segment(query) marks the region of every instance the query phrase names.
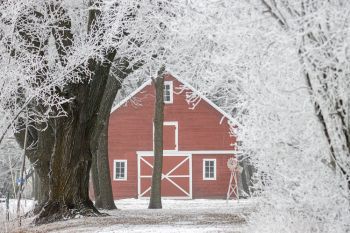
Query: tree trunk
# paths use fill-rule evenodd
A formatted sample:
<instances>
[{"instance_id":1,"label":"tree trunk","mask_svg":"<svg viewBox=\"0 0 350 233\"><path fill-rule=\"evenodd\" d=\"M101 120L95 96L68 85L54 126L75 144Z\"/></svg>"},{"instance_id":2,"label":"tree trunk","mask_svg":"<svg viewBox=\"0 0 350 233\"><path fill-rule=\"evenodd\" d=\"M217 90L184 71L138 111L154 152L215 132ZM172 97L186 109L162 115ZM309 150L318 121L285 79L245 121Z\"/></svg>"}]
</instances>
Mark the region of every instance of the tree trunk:
<instances>
[{"instance_id":1,"label":"tree trunk","mask_svg":"<svg viewBox=\"0 0 350 233\"><path fill-rule=\"evenodd\" d=\"M88 123L83 121L85 113L80 119L81 114L75 114L67 118L55 120L57 125L55 136L55 147L52 155L49 188L50 188L49 199L35 223L42 223L49 222L73 216L78 213L83 215L94 216L99 213L94 207L88 195L89 179L89 173L91 165L91 154L89 145Z\"/></svg>"},{"instance_id":2,"label":"tree trunk","mask_svg":"<svg viewBox=\"0 0 350 233\"><path fill-rule=\"evenodd\" d=\"M27 145L35 145L34 147L32 146L26 150L26 155L33 166L35 173L35 200L38 200L34 210L34 214L38 214L45 203L49 197L49 181L50 161L50 157L53 150L53 144L54 140L53 131L52 127L48 127L45 131L38 133L38 131L32 127L28 127L28 132ZM17 141L22 148L24 147L24 129L14 134ZM40 124L34 124L37 129L43 128L44 126ZM24 119L18 119L21 121Z\"/></svg>"},{"instance_id":3,"label":"tree trunk","mask_svg":"<svg viewBox=\"0 0 350 233\"><path fill-rule=\"evenodd\" d=\"M77 214L88 216L95 216L100 214L94 206L88 195L89 181L89 175L92 162L92 155L94 151L99 151L96 155L99 181L100 198L106 208L115 208L111 188L108 164L108 155L107 140L108 122L110 111L115 95L121 86L119 82L112 78L108 80L112 62L116 54L116 50L112 50L106 55L107 61L101 64L96 63L92 60L90 69L95 71L94 76L90 82L71 86L71 93L75 96L75 100L67 107L68 117L54 120L54 149L50 162L50 192L49 199L36 220L36 223L45 223L69 217L73 217ZM116 62L125 69L121 71L123 76L116 72L119 79L123 79L129 74L142 65L142 62L129 69L129 63L124 60ZM101 143L97 138L102 137L105 143ZM109 85L106 92L107 80Z\"/></svg>"},{"instance_id":4,"label":"tree trunk","mask_svg":"<svg viewBox=\"0 0 350 233\"><path fill-rule=\"evenodd\" d=\"M33 214L40 213L34 223L38 224L50 222L64 218L73 217L77 214L91 216L100 215L88 196L89 174L92 162L92 155L96 154L96 165L99 188L104 191L100 197L102 204L102 208L109 209L115 208L111 188L108 158L108 123L111 106L117 92L121 87L119 82L114 78L108 78L108 87L105 92L107 79L111 65L111 60L115 55L115 50L107 56L109 61L104 64L95 64L95 76L90 83L86 83L70 86L71 95L75 96L75 100L65 106L68 117L49 120L47 130L39 131L33 128L29 129L29 144L35 143L36 147L27 150L27 156L33 164L40 181L39 187L40 193L38 198L39 202ZM138 63L130 69L127 61L120 59L116 61L119 66L126 68L115 72L119 79L123 79L136 69L142 66L142 62ZM23 146L24 138L23 131L16 134L17 141Z\"/></svg>"},{"instance_id":5,"label":"tree trunk","mask_svg":"<svg viewBox=\"0 0 350 233\"><path fill-rule=\"evenodd\" d=\"M163 161L163 132L164 110L164 80L163 76L165 68L163 67L158 71L157 78L153 81L155 88L155 94L156 98L155 98L154 121L154 161L153 166L152 181L150 198L149 209L162 209L161 194L162 167Z\"/></svg>"},{"instance_id":6,"label":"tree trunk","mask_svg":"<svg viewBox=\"0 0 350 233\"><path fill-rule=\"evenodd\" d=\"M105 157L101 156L101 160L96 160L98 175L107 182L100 182L100 197L109 202L114 201L110 192L105 192L105 187L110 186L108 167L107 146L106 134L110 108L114 98L112 93L108 98L109 104L104 101L105 90L111 67L117 52L114 48L105 48L100 51L103 60L94 57L73 71L83 79L78 83L68 83L63 89L54 89L60 95L73 100L61 106L66 111L66 117L48 119L47 127L35 127L29 128L29 145L33 144L33 148L27 150L26 153L40 179L40 190L44 194L42 200L38 206L39 214L35 221L37 224L50 222L61 219L73 217L77 215L95 216L100 214L89 198L89 177L92 161L92 155L96 150L95 143L100 144ZM54 39L61 66L66 66L68 61L69 53L74 41L72 25L69 15L60 1L54 1L48 5L47 14L54 12L60 19L56 19L51 32L47 36L45 44L40 43L37 39L41 36L22 28L34 17L45 22L44 18L40 12L29 12L21 17L21 22L16 29L20 31L22 39L27 42L28 52L35 54L45 60L47 43L51 35ZM115 72L120 81L144 63L137 61L130 68L128 60L118 57L117 61L119 70ZM89 10L88 23L88 33L91 33L91 29L99 26L98 22L101 12L94 8ZM46 72L47 67L43 67L37 74L39 80L45 79ZM32 103L36 112L44 112L39 103ZM23 133L18 133L16 137L21 145L24 145ZM100 143L95 139L101 136L105 132L104 139L105 143ZM99 4L100 0L88 2L90 5ZM117 84L114 91L118 92L121 84ZM110 196L110 198L104 197L102 193ZM38 130L38 128L47 129L44 131ZM99 43L103 43L103 35ZM96 153L96 159L100 156ZM106 171L103 175L102 170Z\"/></svg>"},{"instance_id":7,"label":"tree trunk","mask_svg":"<svg viewBox=\"0 0 350 233\"><path fill-rule=\"evenodd\" d=\"M97 208L101 208L102 205L100 196L100 192L99 177L97 163L97 154L96 152L94 153L93 151L92 156L92 160L91 175L94 194L95 202L95 207Z\"/></svg>"},{"instance_id":8,"label":"tree trunk","mask_svg":"<svg viewBox=\"0 0 350 233\"><path fill-rule=\"evenodd\" d=\"M99 119L94 126L94 131L90 145L92 149L93 160L92 167L92 174L93 186L96 200L95 205L97 208L108 209L116 209L113 198L108 155L108 127L111 108L118 92L121 87L121 83L114 77L110 75L107 81L106 89L104 93L98 113ZM114 62L117 69L113 69L112 73L120 80L124 80L127 76L139 68L143 65L143 61L137 61L131 68L128 60L121 58L117 58Z\"/></svg>"},{"instance_id":9,"label":"tree trunk","mask_svg":"<svg viewBox=\"0 0 350 233\"><path fill-rule=\"evenodd\" d=\"M99 116L100 120L96 122L95 129L91 143L92 152L93 156L93 164L92 175L93 185L95 196L95 204L96 208L109 209L116 209L113 197L111 182L108 154L108 127L110 112L113 103L117 93L120 88L120 84L113 76L109 76L104 94L101 105L99 111Z\"/></svg>"},{"instance_id":10,"label":"tree trunk","mask_svg":"<svg viewBox=\"0 0 350 233\"><path fill-rule=\"evenodd\" d=\"M90 68L95 71L95 77L89 82L71 86L71 91L76 97L73 102L65 107L69 117L59 118L53 120L54 130L54 144L50 162L49 185L49 199L46 203L35 222L40 223L52 222L60 219L73 217L77 214L87 216L95 216L100 214L94 206L92 202L89 198L89 176L92 160L92 155L90 142L93 138L94 127L100 119L98 113L107 81L111 63L116 53L117 52L113 51L107 55L109 61L103 64L99 64L91 61Z\"/></svg>"},{"instance_id":11,"label":"tree trunk","mask_svg":"<svg viewBox=\"0 0 350 233\"><path fill-rule=\"evenodd\" d=\"M38 172L34 172L33 179L33 197L36 202L40 205L40 204L45 203L48 198L48 191L49 183L47 178L47 182L42 182L42 181L37 173Z\"/></svg>"},{"instance_id":12,"label":"tree trunk","mask_svg":"<svg viewBox=\"0 0 350 233\"><path fill-rule=\"evenodd\" d=\"M240 165L243 169L240 178L242 181L242 185L244 193L250 196L252 195L251 188L253 184L252 183L253 171L252 167L253 168L252 164L249 161L249 159L244 159L244 160L240 162Z\"/></svg>"}]
</instances>

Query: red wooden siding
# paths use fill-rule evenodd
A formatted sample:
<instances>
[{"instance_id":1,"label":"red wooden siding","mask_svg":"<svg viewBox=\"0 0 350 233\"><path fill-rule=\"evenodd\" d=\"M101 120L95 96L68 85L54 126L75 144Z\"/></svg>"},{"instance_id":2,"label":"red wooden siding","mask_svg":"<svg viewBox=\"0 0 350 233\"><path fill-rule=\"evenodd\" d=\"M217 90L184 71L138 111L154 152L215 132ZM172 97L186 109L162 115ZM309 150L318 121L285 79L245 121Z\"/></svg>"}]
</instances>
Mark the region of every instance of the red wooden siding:
<instances>
[{"instance_id":1,"label":"red wooden siding","mask_svg":"<svg viewBox=\"0 0 350 233\"><path fill-rule=\"evenodd\" d=\"M114 155L109 155L110 159L110 164L112 183L112 187L114 199L137 197L137 160L135 155L131 152L125 152L127 153L120 155L122 156L115 157L111 157ZM116 159L120 160L124 159L128 160L127 165L127 180L124 181L118 180L119 181L113 180L113 171L114 167L113 160Z\"/></svg>"},{"instance_id":2,"label":"red wooden siding","mask_svg":"<svg viewBox=\"0 0 350 233\"><path fill-rule=\"evenodd\" d=\"M115 199L137 197L138 185L138 177L137 156L136 151L153 151L153 125L154 101L154 90L152 85L148 85L142 90L134 96L141 105L136 106L129 101L127 104L120 107L115 111L111 113L109 125L109 134L108 145L111 173L111 178L113 174L113 159L127 159L127 181L116 181L112 180L112 187ZM211 150L232 150L235 139L229 135L229 126L225 117L224 121L222 114L208 104L205 100L201 100L192 111L186 101L186 90L180 94L173 94L173 104L165 104L164 109L164 121L178 122L178 151ZM209 157L206 155L193 155L193 179L192 183L193 191L193 197L224 197L227 191L229 176L226 162L229 156L225 155L217 155L213 156L217 159L217 181L202 181L202 163L201 159ZM164 144L166 149L172 149L174 146L174 126L166 126L164 132ZM166 80L173 80L174 92L179 92L178 86L182 85L177 79L167 75Z\"/></svg>"},{"instance_id":3,"label":"red wooden siding","mask_svg":"<svg viewBox=\"0 0 350 233\"><path fill-rule=\"evenodd\" d=\"M176 136L176 126L174 125L164 125L163 128L163 150L175 150L177 145L176 144L175 138Z\"/></svg>"},{"instance_id":4,"label":"red wooden siding","mask_svg":"<svg viewBox=\"0 0 350 233\"><path fill-rule=\"evenodd\" d=\"M192 172L193 194L193 198L225 198L227 193L230 176L230 171L227 167L227 160L233 156L223 155L193 155L192 158L193 168ZM216 180L203 180L203 159L216 159Z\"/></svg>"}]
</instances>

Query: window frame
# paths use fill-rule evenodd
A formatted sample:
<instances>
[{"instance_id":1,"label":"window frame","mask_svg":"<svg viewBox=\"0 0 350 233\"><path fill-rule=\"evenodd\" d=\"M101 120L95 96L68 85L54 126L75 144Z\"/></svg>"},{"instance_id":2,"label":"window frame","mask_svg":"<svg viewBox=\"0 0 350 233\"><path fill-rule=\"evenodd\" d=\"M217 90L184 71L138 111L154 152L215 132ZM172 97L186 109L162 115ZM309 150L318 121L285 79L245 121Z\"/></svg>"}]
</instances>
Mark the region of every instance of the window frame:
<instances>
[{"instance_id":1,"label":"window frame","mask_svg":"<svg viewBox=\"0 0 350 233\"><path fill-rule=\"evenodd\" d=\"M113 163L113 180L118 181L127 181L127 160L114 160ZM116 175L116 165L118 162L123 163L124 163L124 178L117 178Z\"/></svg>"},{"instance_id":2,"label":"window frame","mask_svg":"<svg viewBox=\"0 0 350 233\"><path fill-rule=\"evenodd\" d=\"M203 172L203 180L216 180L217 166L216 159L203 159L203 164L202 168ZM205 170L206 163L207 161L210 162L214 162L214 167L213 165L214 172L213 170L214 176L212 177L206 177Z\"/></svg>"},{"instance_id":3,"label":"window frame","mask_svg":"<svg viewBox=\"0 0 350 233\"><path fill-rule=\"evenodd\" d=\"M164 89L163 94L164 104L172 104L173 102L173 81L164 81ZM168 101L165 100L165 86L166 86L168 85L170 86L169 90L170 92L169 96L170 94L170 100Z\"/></svg>"}]
</instances>

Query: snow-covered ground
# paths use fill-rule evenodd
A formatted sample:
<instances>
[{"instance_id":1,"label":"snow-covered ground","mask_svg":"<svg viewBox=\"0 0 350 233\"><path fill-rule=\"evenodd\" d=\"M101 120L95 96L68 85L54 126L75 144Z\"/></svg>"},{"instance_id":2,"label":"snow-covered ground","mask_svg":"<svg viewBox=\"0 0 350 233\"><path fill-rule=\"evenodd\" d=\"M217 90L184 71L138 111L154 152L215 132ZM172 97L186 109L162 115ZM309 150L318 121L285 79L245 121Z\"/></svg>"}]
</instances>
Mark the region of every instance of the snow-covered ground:
<instances>
[{"instance_id":1,"label":"snow-covered ground","mask_svg":"<svg viewBox=\"0 0 350 233\"><path fill-rule=\"evenodd\" d=\"M18 221L17 216L17 200L13 199L10 200L9 205L9 217L10 221L9 224L6 220L6 213L7 215L6 207L6 203L4 198L0 198L0 233L5 232L9 232L9 229L16 225ZM21 201L20 208L20 214L23 215L33 209L34 205L34 201L25 199Z\"/></svg>"},{"instance_id":2,"label":"snow-covered ground","mask_svg":"<svg viewBox=\"0 0 350 233\"><path fill-rule=\"evenodd\" d=\"M8 232L16 233L25 232L49 232L72 233L78 232L90 233L97 232L101 233L120 232L150 232L154 233L161 232L189 232L193 233L206 232L227 232L240 233L245 224L245 219L254 209L256 200L240 200L239 202L231 200L227 204L225 200L208 200L204 199L188 200L163 200L163 209L159 210L147 210L148 200L128 199L115 201L119 210L107 211L103 211L110 215L106 217L97 217L81 218L57 222L40 226L34 226L31 224L32 218L23 220L22 227L18 227L16 221L11 222L9 228L12 228Z\"/></svg>"}]
</instances>

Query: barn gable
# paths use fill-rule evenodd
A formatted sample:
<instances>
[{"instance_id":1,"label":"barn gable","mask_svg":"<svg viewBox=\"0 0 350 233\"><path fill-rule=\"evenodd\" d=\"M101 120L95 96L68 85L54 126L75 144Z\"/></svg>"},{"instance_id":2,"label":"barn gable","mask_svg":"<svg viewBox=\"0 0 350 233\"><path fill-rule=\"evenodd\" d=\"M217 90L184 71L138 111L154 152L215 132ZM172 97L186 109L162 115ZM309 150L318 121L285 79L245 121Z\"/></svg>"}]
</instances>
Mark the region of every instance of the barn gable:
<instances>
[{"instance_id":1,"label":"barn gable","mask_svg":"<svg viewBox=\"0 0 350 233\"><path fill-rule=\"evenodd\" d=\"M236 125L239 123L233 118L228 113L224 111L218 106L210 100L203 94L186 81L179 77L172 74L170 75L169 74L167 80L172 79L174 79L181 83L184 87L188 89L187 92L189 91L194 93L196 95L202 100L204 101L217 111L222 114L222 116L226 117L230 122ZM139 87L132 92L126 97L122 100L116 105L112 108L111 113L112 113L132 99L135 95L139 93L143 93L143 91L147 86L152 85L152 80L150 79L145 82Z\"/></svg>"},{"instance_id":2,"label":"barn gable","mask_svg":"<svg viewBox=\"0 0 350 233\"><path fill-rule=\"evenodd\" d=\"M165 91L166 99L164 109L164 165L162 187L163 196L181 198L216 197L224 197L227 191L229 172L226 165L227 159L234 156L233 145L236 139L230 135L229 121L234 122L232 118L190 85L179 78L166 74L165 81L169 90ZM149 197L150 180L153 161L153 128L154 96L154 88L151 81L147 81L112 109L110 117L108 146L113 189L115 198L138 197ZM187 92L195 92L201 99L193 110L190 106L186 101ZM212 191L208 192L208 187L213 187ZM180 88L186 86L186 90Z\"/></svg>"}]
</instances>

